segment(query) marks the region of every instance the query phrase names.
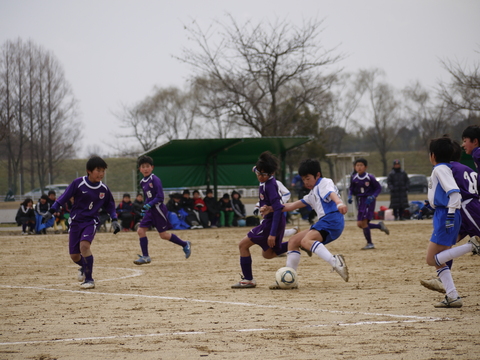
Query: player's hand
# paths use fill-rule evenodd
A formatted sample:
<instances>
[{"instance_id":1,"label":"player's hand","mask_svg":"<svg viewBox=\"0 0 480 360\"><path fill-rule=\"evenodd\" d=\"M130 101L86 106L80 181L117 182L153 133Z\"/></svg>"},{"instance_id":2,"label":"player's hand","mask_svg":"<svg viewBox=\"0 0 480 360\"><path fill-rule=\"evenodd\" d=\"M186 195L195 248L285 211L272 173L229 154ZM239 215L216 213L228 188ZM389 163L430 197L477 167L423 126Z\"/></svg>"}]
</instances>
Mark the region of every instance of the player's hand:
<instances>
[{"instance_id":1,"label":"player's hand","mask_svg":"<svg viewBox=\"0 0 480 360\"><path fill-rule=\"evenodd\" d=\"M446 219L446 231L447 233L451 233L453 231L455 219L455 213L448 213Z\"/></svg>"},{"instance_id":2,"label":"player's hand","mask_svg":"<svg viewBox=\"0 0 480 360\"><path fill-rule=\"evenodd\" d=\"M43 215L42 216L44 220L44 222L48 222L53 216L53 214L49 211L48 211Z\"/></svg>"},{"instance_id":3,"label":"player's hand","mask_svg":"<svg viewBox=\"0 0 480 360\"><path fill-rule=\"evenodd\" d=\"M276 236L274 236L270 235L268 238L267 242L270 248L274 248L275 244Z\"/></svg>"},{"instance_id":4,"label":"player's hand","mask_svg":"<svg viewBox=\"0 0 480 360\"><path fill-rule=\"evenodd\" d=\"M146 204L144 206L143 204L142 210L143 208L146 212L147 211L151 209L151 205L150 204Z\"/></svg>"},{"instance_id":5,"label":"player's hand","mask_svg":"<svg viewBox=\"0 0 480 360\"><path fill-rule=\"evenodd\" d=\"M259 212L259 208L255 208L253 212L254 215L257 216L258 216Z\"/></svg>"},{"instance_id":6,"label":"player's hand","mask_svg":"<svg viewBox=\"0 0 480 360\"><path fill-rule=\"evenodd\" d=\"M118 222L117 220L113 220L111 225L114 230L114 234L115 234L121 231L121 227Z\"/></svg>"},{"instance_id":7,"label":"player's hand","mask_svg":"<svg viewBox=\"0 0 480 360\"><path fill-rule=\"evenodd\" d=\"M372 203L375 199L375 197L373 196L368 196L365 202L366 205L368 205Z\"/></svg>"},{"instance_id":8,"label":"player's hand","mask_svg":"<svg viewBox=\"0 0 480 360\"><path fill-rule=\"evenodd\" d=\"M345 214L347 213L348 209L348 207L344 204L339 204L341 205L337 205L337 207L340 213L344 215Z\"/></svg>"},{"instance_id":9,"label":"player's hand","mask_svg":"<svg viewBox=\"0 0 480 360\"><path fill-rule=\"evenodd\" d=\"M347 201L348 201L349 204L352 204L353 201L352 196L349 196Z\"/></svg>"}]
</instances>

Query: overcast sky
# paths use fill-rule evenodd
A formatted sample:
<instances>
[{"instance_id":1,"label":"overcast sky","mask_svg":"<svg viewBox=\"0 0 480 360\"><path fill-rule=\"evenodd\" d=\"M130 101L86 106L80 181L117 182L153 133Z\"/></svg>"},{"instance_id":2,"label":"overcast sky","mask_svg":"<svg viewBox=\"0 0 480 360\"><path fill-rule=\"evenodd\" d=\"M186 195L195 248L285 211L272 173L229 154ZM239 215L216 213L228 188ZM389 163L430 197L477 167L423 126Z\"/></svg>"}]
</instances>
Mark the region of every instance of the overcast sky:
<instances>
[{"instance_id":1,"label":"overcast sky","mask_svg":"<svg viewBox=\"0 0 480 360\"><path fill-rule=\"evenodd\" d=\"M191 45L183 26L195 19L204 29L215 19L226 20L225 13L231 13L240 24L249 19L254 21L284 19L300 25L303 19L317 18L324 19L324 29L321 39L326 48L338 47L338 51L348 56L341 64L346 71L353 72L361 68L381 67L386 73L388 82L399 89L418 79L423 86L432 88L441 80L450 78L440 64L439 59L459 61L467 66L479 61L480 39L480 0L306 0L288 1L244 0L240 1L194 0L161 1L157 0L71 0L0 0L0 45L19 37L25 40L31 39L37 44L53 52L62 66L79 104L84 137L79 154L85 156L87 148L97 145L106 153L113 153L106 143L113 143L116 130L116 118L111 114L121 109L121 104L132 105L149 95L154 87L183 86L192 70L172 57L181 54L182 47Z\"/></svg>"}]
</instances>

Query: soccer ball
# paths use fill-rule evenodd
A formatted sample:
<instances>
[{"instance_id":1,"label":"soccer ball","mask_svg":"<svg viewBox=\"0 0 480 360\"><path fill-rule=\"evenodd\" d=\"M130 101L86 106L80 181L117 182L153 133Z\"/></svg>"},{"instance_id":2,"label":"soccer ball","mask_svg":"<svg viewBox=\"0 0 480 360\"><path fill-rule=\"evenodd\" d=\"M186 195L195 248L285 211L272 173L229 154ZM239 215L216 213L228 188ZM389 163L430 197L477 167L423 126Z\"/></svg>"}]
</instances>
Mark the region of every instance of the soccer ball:
<instances>
[{"instance_id":1,"label":"soccer ball","mask_svg":"<svg viewBox=\"0 0 480 360\"><path fill-rule=\"evenodd\" d=\"M297 274L295 270L293 268L289 267L283 267L279 269L278 269L275 276L276 278L276 282L279 287L283 289L289 289L293 287L297 284Z\"/></svg>"}]
</instances>

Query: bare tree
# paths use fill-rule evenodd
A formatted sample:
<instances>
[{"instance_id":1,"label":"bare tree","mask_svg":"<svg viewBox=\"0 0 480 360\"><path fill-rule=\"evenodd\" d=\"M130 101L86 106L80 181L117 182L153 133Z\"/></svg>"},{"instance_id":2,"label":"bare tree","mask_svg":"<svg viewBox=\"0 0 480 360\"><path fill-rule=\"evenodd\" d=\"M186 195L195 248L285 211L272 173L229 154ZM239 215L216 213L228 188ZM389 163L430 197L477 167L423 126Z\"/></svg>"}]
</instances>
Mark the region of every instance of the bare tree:
<instances>
[{"instance_id":1,"label":"bare tree","mask_svg":"<svg viewBox=\"0 0 480 360\"><path fill-rule=\"evenodd\" d=\"M25 169L30 169L30 182L33 187L35 171L41 187L45 185L47 177L52 181L59 170L56 166L60 160L73 155L75 142L82 138L76 122L76 101L66 80L62 69L55 57L30 41L26 43L19 39L15 41L8 41L3 45L0 60L0 91L3 95L0 107L0 119L7 124L4 139L0 141L0 145L4 147L8 161L9 177L9 185L15 189L17 182L17 176L20 176L20 192L24 190ZM74 132L69 131L70 127L78 130Z\"/></svg>"},{"instance_id":2,"label":"bare tree","mask_svg":"<svg viewBox=\"0 0 480 360\"><path fill-rule=\"evenodd\" d=\"M363 111L365 118L369 123L363 131L367 139L376 147L380 154L381 161L383 166L383 176L387 175L388 166L387 161L387 154L390 150L404 122L400 116L400 104L392 87L383 81L384 72L378 68L371 70L360 70L356 81L356 85L359 93L365 97L365 104L363 107Z\"/></svg>"},{"instance_id":3,"label":"bare tree","mask_svg":"<svg viewBox=\"0 0 480 360\"><path fill-rule=\"evenodd\" d=\"M409 117L410 126L416 130L422 141L422 147L426 150L430 139L441 136L446 133L452 124L452 121L459 116L455 116L456 110L442 99L433 99L430 93L417 82L412 85L405 88L403 92L406 100L405 105L406 110Z\"/></svg>"},{"instance_id":4,"label":"bare tree","mask_svg":"<svg viewBox=\"0 0 480 360\"><path fill-rule=\"evenodd\" d=\"M217 22L213 23L220 29L211 26L207 31L203 31L195 21L191 27L185 26L191 38L199 47L198 51L192 48L184 48L180 60L192 65L198 77L209 79L217 86L221 88L221 106L232 116L261 136L273 136L284 135L288 128L287 124L296 115L296 111L306 104L311 104L324 92L328 90L335 77L331 74L323 75L322 70L340 60L340 56L332 55L333 50L328 50L323 47L319 38L322 21L314 20L305 22L302 27L296 27L286 20L269 23L263 21L255 24L249 21L242 25L238 24L232 15L228 15L229 24ZM214 32L221 34L221 41L215 45L211 37ZM288 113L280 105L287 103L294 105ZM212 105L212 112L218 111L219 102Z\"/></svg>"},{"instance_id":5,"label":"bare tree","mask_svg":"<svg viewBox=\"0 0 480 360\"><path fill-rule=\"evenodd\" d=\"M451 76L451 82L446 84L442 83L439 86L439 93L444 102L456 110L461 110L480 111L480 62L474 63L470 70L458 62L446 60L447 61L441 61L442 66L448 71Z\"/></svg>"},{"instance_id":6,"label":"bare tree","mask_svg":"<svg viewBox=\"0 0 480 360\"><path fill-rule=\"evenodd\" d=\"M123 137L136 139L140 144L143 151L147 151L157 147L162 139L169 140L181 138L187 139L194 135L199 126L196 121L196 117L198 110L198 103L196 97L191 92L184 92L174 86L167 88L155 88L153 94L132 107L124 106L120 112L114 114L120 121L122 127L131 131L129 135L122 135ZM124 149L116 145L116 149L125 154ZM130 155L138 155L138 152L136 152Z\"/></svg>"}]
</instances>

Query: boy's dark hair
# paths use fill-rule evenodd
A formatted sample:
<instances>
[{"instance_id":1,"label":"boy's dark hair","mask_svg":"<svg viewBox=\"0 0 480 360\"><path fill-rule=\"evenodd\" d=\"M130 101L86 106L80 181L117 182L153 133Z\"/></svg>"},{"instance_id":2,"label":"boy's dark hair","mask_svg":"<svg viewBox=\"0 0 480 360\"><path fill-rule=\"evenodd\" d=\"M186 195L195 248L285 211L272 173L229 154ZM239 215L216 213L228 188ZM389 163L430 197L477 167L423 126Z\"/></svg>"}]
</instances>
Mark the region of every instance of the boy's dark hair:
<instances>
[{"instance_id":1,"label":"boy's dark hair","mask_svg":"<svg viewBox=\"0 0 480 360\"><path fill-rule=\"evenodd\" d=\"M230 197L228 193L225 193L222 198L223 199L228 199L229 201Z\"/></svg>"},{"instance_id":2,"label":"boy's dark hair","mask_svg":"<svg viewBox=\"0 0 480 360\"><path fill-rule=\"evenodd\" d=\"M130 194L128 193L124 193L123 196L123 198L128 197L130 198Z\"/></svg>"},{"instance_id":3,"label":"boy's dark hair","mask_svg":"<svg viewBox=\"0 0 480 360\"><path fill-rule=\"evenodd\" d=\"M277 170L279 166L279 162L277 158L269 151L264 151L259 157L259 159L256 164L256 167L259 172L265 172L269 174L274 174Z\"/></svg>"},{"instance_id":4,"label":"boy's dark hair","mask_svg":"<svg viewBox=\"0 0 480 360\"><path fill-rule=\"evenodd\" d=\"M42 194L40 198L41 199L47 200L48 202L48 196L46 194Z\"/></svg>"},{"instance_id":5,"label":"boy's dark hair","mask_svg":"<svg viewBox=\"0 0 480 360\"><path fill-rule=\"evenodd\" d=\"M213 190L209 188L206 190L206 193L207 195L211 193L212 194L213 194Z\"/></svg>"},{"instance_id":6,"label":"boy's dark hair","mask_svg":"<svg viewBox=\"0 0 480 360\"><path fill-rule=\"evenodd\" d=\"M440 137L442 138L431 139L429 146L429 153L434 155L436 163L449 163L451 160L454 153L454 147L453 142L450 138L446 137Z\"/></svg>"},{"instance_id":7,"label":"boy's dark hair","mask_svg":"<svg viewBox=\"0 0 480 360\"><path fill-rule=\"evenodd\" d=\"M354 166L358 163L363 163L365 166L366 168L368 165L368 161L364 158L358 158L360 159L356 159L354 162Z\"/></svg>"},{"instance_id":8,"label":"boy's dark hair","mask_svg":"<svg viewBox=\"0 0 480 360\"><path fill-rule=\"evenodd\" d=\"M143 155L139 157L137 161L137 167L140 167L141 165L146 163L152 165L150 166L154 166L153 161L154 160L150 157L145 155Z\"/></svg>"},{"instance_id":9,"label":"boy's dark hair","mask_svg":"<svg viewBox=\"0 0 480 360\"><path fill-rule=\"evenodd\" d=\"M49 190L48 192L48 196L53 195L51 194L56 195L56 192L53 190Z\"/></svg>"},{"instance_id":10,"label":"boy's dark hair","mask_svg":"<svg viewBox=\"0 0 480 360\"><path fill-rule=\"evenodd\" d=\"M462 148L461 146L457 141L453 140L452 142L453 146L453 153L450 161L460 162L462 152Z\"/></svg>"},{"instance_id":11,"label":"boy's dark hair","mask_svg":"<svg viewBox=\"0 0 480 360\"><path fill-rule=\"evenodd\" d=\"M471 142L474 142L475 139L477 139L480 145L480 126L476 125L470 125L463 131L462 135L462 139L466 138L470 139Z\"/></svg>"},{"instance_id":12,"label":"boy's dark hair","mask_svg":"<svg viewBox=\"0 0 480 360\"><path fill-rule=\"evenodd\" d=\"M93 156L87 161L86 168L87 171L94 171L96 168L107 169L107 163L101 158L97 156Z\"/></svg>"},{"instance_id":13,"label":"boy's dark hair","mask_svg":"<svg viewBox=\"0 0 480 360\"><path fill-rule=\"evenodd\" d=\"M183 195L187 194L190 195L190 191L187 189L186 188L183 192Z\"/></svg>"},{"instance_id":14,"label":"boy's dark hair","mask_svg":"<svg viewBox=\"0 0 480 360\"><path fill-rule=\"evenodd\" d=\"M200 194L198 190L194 190L192 194L193 194L193 195L197 193L198 194Z\"/></svg>"},{"instance_id":15,"label":"boy's dark hair","mask_svg":"<svg viewBox=\"0 0 480 360\"><path fill-rule=\"evenodd\" d=\"M303 161L302 161L300 165L298 170L298 174L302 177L309 175L309 174L315 177L319 172L321 177L322 175L321 166L319 161L317 160L311 159L307 159Z\"/></svg>"}]
</instances>

